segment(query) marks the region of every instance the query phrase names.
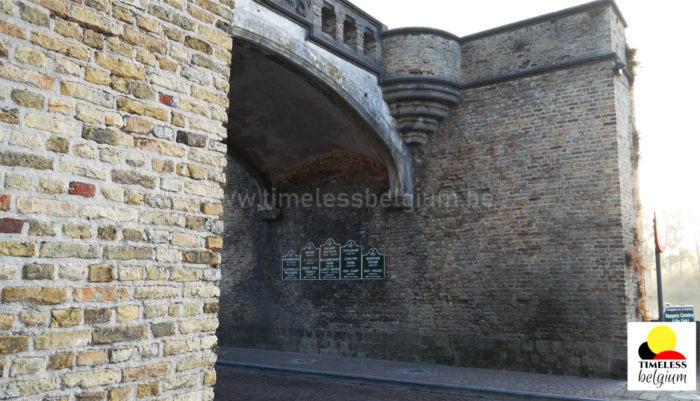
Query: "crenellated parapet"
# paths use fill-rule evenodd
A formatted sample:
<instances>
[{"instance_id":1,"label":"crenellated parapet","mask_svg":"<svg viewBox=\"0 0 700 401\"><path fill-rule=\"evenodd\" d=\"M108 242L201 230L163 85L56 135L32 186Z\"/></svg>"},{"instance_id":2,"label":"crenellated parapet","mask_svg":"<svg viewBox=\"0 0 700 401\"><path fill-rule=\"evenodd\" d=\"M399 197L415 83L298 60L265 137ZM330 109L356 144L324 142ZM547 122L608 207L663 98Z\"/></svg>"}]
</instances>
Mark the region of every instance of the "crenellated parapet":
<instances>
[{"instance_id":1,"label":"crenellated parapet","mask_svg":"<svg viewBox=\"0 0 700 401\"><path fill-rule=\"evenodd\" d=\"M386 30L383 24L345 0L254 0L298 22L307 29L307 40L375 74L397 128L406 145L425 145L438 131L441 123L448 115L452 107L459 104L459 91L554 70L571 68L581 64L610 60L612 69L617 72L625 66L624 42L618 40L621 35L612 33L626 25L615 3L610 0L600 0L461 38L447 32L430 28L405 28Z\"/></svg>"},{"instance_id":2,"label":"crenellated parapet","mask_svg":"<svg viewBox=\"0 0 700 401\"><path fill-rule=\"evenodd\" d=\"M253 0L258 3L263 4L289 17L303 25L308 29L308 39L332 52L345 58L352 62L377 74L381 72L381 52L379 36L384 28L381 23L348 1L342 0Z\"/></svg>"}]
</instances>

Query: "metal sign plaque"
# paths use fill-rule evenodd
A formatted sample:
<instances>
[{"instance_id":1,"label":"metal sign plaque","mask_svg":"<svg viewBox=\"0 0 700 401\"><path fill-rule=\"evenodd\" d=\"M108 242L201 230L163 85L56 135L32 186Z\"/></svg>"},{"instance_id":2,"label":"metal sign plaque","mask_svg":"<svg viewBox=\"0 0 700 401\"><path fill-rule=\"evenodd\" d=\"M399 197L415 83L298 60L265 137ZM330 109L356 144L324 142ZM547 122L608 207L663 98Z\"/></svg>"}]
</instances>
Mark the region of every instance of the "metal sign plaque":
<instances>
[{"instance_id":1,"label":"metal sign plaque","mask_svg":"<svg viewBox=\"0 0 700 401\"><path fill-rule=\"evenodd\" d=\"M694 306L690 305L682 305L678 306L674 305L669 305L664 308L663 321L668 322L695 322L695 310Z\"/></svg>"},{"instance_id":2,"label":"metal sign plaque","mask_svg":"<svg viewBox=\"0 0 700 401\"><path fill-rule=\"evenodd\" d=\"M385 280L385 255L381 254L377 249L373 248L367 254L363 255L363 248L351 239L343 247L333 239L329 239L318 248L313 243L309 243L301 249L299 254L292 250L282 257L282 280L287 281L302 281L323 280L327 281L348 280Z\"/></svg>"},{"instance_id":3,"label":"metal sign plaque","mask_svg":"<svg viewBox=\"0 0 700 401\"><path fill-rule=\"evenodd\" d=\"M320 247L320 276L321 280L339 280L341 277L341 258L340 245L336 243L333 239L329 239L325 244Z\"/></svg>"},{"instance_id":4,"label":"metal sign plaque","mask_svg":"<svg viewBox=\"0 0 700 401\"><path fill-rule=\"evenodd\" d=\"M282 262L283 280L300 280L301 276L301 261L299 256L293 251L289 251L289 253L282 258Z\"/></svg>"},{"instance_id":5,"label":"metal sign plaque","mask_svg":"<svg viewBox=\"0 0 700 401\"><path fill-rule=\"evenodd\" d=\"M372 248L367 255L363 256L363 264L362 273L363 279L384 279L385 269L385 256L377 251L379 250Z\"/></svg>"},{"instance_id":6,"label":"metal sign plaque","mask_svg":"<svg viewBox=\"0 0 700 401\"><path fill-rule=\"evenodd\" d=\"M341 254L341 277L345 280L357 280L362 279L362 247L357 245L354 241L350 240L342 249Z\"/></svg>"},{"instance_id":7,"label":"metal sign plaque","mask_svg":"<svg viewBox=\"0 0 700 401\"><path fill-rule=\"evenodd\" d=\"M315 247L313 243L308 243L301 251L301 280L319 280L320 277L319 272L320 272L319 265L320 262L319 257L319 249Z\"/></svg>"}]
</instances>

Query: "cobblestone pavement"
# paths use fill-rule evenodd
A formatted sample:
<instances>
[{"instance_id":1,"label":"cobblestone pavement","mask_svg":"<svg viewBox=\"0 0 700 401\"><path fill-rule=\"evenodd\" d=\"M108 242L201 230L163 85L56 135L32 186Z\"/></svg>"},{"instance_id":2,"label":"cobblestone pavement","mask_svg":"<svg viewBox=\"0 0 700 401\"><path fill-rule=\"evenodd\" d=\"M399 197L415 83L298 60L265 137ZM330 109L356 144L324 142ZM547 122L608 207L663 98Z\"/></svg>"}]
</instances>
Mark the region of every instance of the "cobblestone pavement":
<instances>
[{"instance_id":1,"label":"cobblestone pavement","mask_svg":"<svg viewBox=\"0 0 700 401\"><path fill-rule=\"evenodd\" d=\"M454 367L350 358L259 350L221 347L218 352L220 361L228 361L240 364L259 365L290 371L300 371L319 372L339 376L377 378L384 380L408 381L501 390L526 393L547 394L555 396L587 398L616 401L621 400L673 401L680 400L700 400L700 391L692 392L628 392L626 380L594 379L578 377ZM364 400L364 398L348 398L355 400ZM431 400L440 398L415 398ZM444 398L449 401L454 398Z\"/></svg>"},{"instance_id":2,"label":"cobblestone pavement","mask_svg":"<svg viewBox=\"0 0 700 401\"><path fill-rule=\"evenodd\" d=\"M217 369L218 380L215 392L215 401L394 401L485 401L480 399L395 388L390 388L367 385L339 383L327 380L320 380L297 377L258 373L251 373L221 369Z\"/></svg>"}]
</instances>

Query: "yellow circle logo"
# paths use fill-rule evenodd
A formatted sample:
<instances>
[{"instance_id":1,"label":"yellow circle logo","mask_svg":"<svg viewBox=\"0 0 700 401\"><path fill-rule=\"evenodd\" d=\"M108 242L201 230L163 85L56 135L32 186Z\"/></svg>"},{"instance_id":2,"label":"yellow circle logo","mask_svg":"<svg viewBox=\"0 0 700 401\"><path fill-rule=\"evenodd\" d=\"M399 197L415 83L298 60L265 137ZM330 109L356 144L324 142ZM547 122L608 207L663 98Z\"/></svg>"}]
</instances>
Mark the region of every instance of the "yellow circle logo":
<instances>
[{"instance_id":1,"label":"yellow circle logo","mask_svg":"<svg viewBox=\"0 0 700 401\"><path fill-rule=\"evenodd\" d=\"M658 326L650 332L647 338L648 345L652 352L659 354L665 351L669 351L674 350L677 344L677 337L672 329L666 326Z\"/></svg>"}]
</instances>

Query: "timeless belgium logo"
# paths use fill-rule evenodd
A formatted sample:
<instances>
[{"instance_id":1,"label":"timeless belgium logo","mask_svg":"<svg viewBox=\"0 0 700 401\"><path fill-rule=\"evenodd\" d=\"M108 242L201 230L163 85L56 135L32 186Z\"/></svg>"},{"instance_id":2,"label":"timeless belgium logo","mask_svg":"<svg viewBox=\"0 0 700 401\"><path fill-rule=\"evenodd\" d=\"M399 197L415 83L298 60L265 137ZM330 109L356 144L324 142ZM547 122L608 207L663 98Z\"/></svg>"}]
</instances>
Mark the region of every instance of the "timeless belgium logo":
<instances>
[{"instance_id":1,"label":"timeless belgium logo","mask_svg":"<svg viewBox=\"0 0 700 401\"><path fill-rule=\"evenodd\" d=\"M628 323L628 389L634 391L696 391L695 323Z\"/></svg>"}]
</instances>

